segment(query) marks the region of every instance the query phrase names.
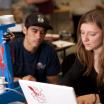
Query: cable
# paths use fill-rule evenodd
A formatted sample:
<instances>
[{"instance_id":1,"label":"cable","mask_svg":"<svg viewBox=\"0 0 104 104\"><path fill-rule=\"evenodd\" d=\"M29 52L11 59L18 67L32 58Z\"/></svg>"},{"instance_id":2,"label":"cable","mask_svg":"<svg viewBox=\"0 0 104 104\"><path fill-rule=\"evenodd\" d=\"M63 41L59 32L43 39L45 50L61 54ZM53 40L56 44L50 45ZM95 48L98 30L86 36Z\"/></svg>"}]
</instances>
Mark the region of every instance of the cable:
<instances>
[{"instance_id":1,"label":"cable","mask_svg":"<svg viewBox=\"0 0 104 104\"><path fill-rule=\"evenodd\" d=\"M23 98L24 96L24 95L18 91L10 88L5 88L5 92L6 90L11 91L12 91L22 96Z\"/></svg>"}]
</instances>

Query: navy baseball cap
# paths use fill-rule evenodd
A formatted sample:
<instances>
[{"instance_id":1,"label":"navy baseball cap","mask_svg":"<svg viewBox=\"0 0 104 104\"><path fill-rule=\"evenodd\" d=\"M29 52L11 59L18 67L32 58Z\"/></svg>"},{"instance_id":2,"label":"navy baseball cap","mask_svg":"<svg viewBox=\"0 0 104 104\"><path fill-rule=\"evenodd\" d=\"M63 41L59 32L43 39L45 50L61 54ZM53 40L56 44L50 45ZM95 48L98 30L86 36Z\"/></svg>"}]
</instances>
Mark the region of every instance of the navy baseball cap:
<instances>
[{"instance_id":1,"label":"navy baseball cap","mask_svg":"<svg viewBox=\"0 0 104 104\"><path fill-rule=\"evenodd\" d=\"M29 28L31 26L37 26L45 28L47 30L51 29L52 30L53 29L49 22L48 18L43 15L39 13L31 13L33 14L29 14L26 18L25 20L25 24L26 28Z\"/></svg>"}]
</instances>

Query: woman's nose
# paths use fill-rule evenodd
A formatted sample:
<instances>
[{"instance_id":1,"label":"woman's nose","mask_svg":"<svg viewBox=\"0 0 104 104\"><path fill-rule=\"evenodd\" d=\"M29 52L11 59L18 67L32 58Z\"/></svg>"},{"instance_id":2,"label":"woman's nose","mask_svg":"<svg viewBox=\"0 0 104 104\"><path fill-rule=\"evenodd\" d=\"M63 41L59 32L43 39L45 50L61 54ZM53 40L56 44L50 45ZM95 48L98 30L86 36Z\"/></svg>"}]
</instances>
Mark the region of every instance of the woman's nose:
<instances>
[{"instance_id":1,"label":"woman's nose","mask_svg":"<svg viewBox=\"0 0 104 104\"><path fill-rule=\"evenodd\" d=\"M89 40L88 37L89 36L85 34L83 38L83 39L85 42Z\"/></svg>"}]
</instances>

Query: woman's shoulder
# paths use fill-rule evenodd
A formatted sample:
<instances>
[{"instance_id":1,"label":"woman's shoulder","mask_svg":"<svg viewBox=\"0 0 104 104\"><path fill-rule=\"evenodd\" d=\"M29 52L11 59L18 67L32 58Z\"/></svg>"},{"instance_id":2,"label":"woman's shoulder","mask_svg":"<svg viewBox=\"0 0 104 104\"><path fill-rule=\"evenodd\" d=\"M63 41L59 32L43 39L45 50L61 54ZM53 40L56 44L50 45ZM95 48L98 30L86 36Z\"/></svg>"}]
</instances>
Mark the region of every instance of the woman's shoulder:
<instances>
[{"instance_id":1,"label":"woman's shoulder","mask_svg":"<svg viewBox=\"0 0 104 104\"><path fill-rule=\"evenodd\" d=\"M77 70L77 69L82 72L84 72L86 68L86 66L81 62L77 56L76 55L75 61L72 67L72 68Z\"/></svg>"}]
</instances>

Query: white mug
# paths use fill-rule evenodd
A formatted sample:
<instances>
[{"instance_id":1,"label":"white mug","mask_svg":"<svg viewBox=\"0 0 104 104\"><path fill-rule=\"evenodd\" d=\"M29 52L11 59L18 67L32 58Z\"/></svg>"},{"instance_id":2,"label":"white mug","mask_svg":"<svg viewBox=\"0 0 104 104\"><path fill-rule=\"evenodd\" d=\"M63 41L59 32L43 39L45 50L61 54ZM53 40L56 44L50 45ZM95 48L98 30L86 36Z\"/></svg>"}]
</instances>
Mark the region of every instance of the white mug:
<instances>
[{"instance_id":1,"label":"white mug","mask_svg":"<svg viewBox=\"0 0 104 104\"><path fill-rule=\"evenodd\" d=\"M4 92L5 92L5 83L6 85L5 81L5 77L0 77L0 94Z\"/></svg>"}]
</instances>

